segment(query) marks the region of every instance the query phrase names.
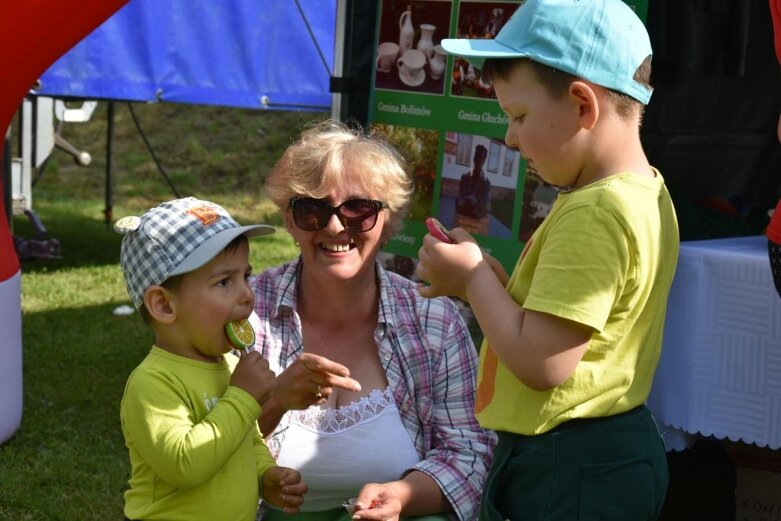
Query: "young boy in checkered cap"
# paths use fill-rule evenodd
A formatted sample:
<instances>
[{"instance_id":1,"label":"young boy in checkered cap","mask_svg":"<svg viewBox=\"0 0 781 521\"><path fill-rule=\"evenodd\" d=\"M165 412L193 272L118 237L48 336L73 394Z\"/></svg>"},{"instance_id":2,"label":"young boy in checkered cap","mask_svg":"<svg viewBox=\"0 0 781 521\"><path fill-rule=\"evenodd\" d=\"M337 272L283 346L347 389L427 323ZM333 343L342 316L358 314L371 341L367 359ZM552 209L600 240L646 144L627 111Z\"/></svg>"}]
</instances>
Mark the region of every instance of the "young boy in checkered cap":
<instances>
[{"instance_id":1,"label":"young boy in checkered cap","mask_svg":"<svg viewBox=\"0 0 781 521\"><path fill-rule=\"evenodd\" d=\"M562 188L548 216L531 237L509 279L463 229L451 231L452 245L426 235L416 273L431 286L419 288L424 296L454 295L468 300L486 338L481 348L476 411L480 426L498 431L499 440L480 508L479 520L653 520L661 513L668 483L665 449L646 402L660 353L667 299L677 261L679 241L675 212L660 172L650 166L641 145L639 131L643 109L651 95L649 81L651 49L648 33L632 9L619 0L526 0L492 40L442 40L445 50L468 59L493 81L498 101L509 120L505 139L549 183Z\"/></svg>"},{"instance_id":2,"label":"young boy in checkered cap","mask_svg":"<svg viewBox=\"0 0 781 521\"><path fill-rule=\"evenodd\" d=\"M267 362L254 351L235 357L226 334L226 324L249 317L255 300L247 280L250 274L248 238L272 233L274 228L264 225L240 226L221 206L190 197L164 203L139 217L125 217L114 226L123 234L121 261L129 295L154 333L154 347L128 378L121 406L122 428L131 463L131 475L125 497L125 514L128 519L202 520L229 519L254 521L260 497L291 512L297 512L307 488L296 470L276 466L257 428L262 403L273 390L275 377Z\"/></svg>"}]
</instances>

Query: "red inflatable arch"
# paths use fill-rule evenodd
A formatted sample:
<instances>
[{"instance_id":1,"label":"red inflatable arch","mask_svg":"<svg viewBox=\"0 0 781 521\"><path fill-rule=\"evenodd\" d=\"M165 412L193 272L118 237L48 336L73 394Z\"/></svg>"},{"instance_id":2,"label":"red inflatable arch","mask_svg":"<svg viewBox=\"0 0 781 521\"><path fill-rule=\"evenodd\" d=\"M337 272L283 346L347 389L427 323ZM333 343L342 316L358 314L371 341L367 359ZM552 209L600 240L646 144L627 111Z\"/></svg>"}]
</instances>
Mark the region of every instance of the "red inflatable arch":
<instances>
[{"instance_id":1,"label":"red inflatable arch","mask_svg":"<svg viewBox=\"0 0 781 521\"><path fill-rule=\"evenodd\" d=\"M0 127L4 135L16 110L28 91L40 75L56 60L125 4L129 0L26 0L11 2L0 2L0 69ZM21 326L21 273L3 203L2 183L0 183L0 444L9 438L20 426L22 411L22 349ZM0 177L10 175L0 163ZM2 157L3 142L0 142L0 157Z\"/></svg>"}]
</instances>

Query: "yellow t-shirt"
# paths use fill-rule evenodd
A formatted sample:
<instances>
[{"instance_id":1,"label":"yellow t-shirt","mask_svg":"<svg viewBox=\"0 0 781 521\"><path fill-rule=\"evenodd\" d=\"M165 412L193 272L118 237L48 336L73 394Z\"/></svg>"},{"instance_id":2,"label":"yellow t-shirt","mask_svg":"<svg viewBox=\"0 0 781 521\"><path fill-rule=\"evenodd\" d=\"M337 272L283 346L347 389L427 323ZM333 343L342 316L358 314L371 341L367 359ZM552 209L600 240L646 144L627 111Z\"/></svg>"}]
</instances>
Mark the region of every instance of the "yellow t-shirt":
<instances>
[{"instance_id":1,"label":"yellow t-shirt","mask_svg":"<svg viewBox=\"0 0 781 521\"><path fill-rule=\"evenodd\" d=\"M479 422L485 428L527 435L541 434L570 419L608 416L627 411L646 402L660 354L667 299L678 257L679 241L677 222L671 199L660 174L656 171L656 178L649 178L631 174L617 174L581 188L559 194L550 213L526 245L507 285L509 293L524 309L543 312L587 325L594 329L589 345L572 376L558 387L545 391L535 391L522 384L498 359L485 340L481 348L478 392L476 411Z\"/></svg>"}]
</instances>

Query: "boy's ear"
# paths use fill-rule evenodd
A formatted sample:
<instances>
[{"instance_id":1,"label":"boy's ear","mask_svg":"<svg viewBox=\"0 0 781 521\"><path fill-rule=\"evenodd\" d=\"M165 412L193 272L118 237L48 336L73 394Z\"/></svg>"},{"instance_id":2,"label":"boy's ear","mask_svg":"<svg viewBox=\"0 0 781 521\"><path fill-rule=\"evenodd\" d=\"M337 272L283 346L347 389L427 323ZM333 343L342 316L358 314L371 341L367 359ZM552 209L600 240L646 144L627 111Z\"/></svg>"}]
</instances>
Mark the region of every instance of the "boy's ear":
<instances>
[{"instance_id":1,"label":"boy's ear","mask_svg":"<svg viewBox=\"0 0 781 521\"><path fill-rule=\"evenodd\" d=\"M570 83L568 91L568 95L576 104L578 108L578 115L581 127L587 130L592 130L599 118L600 110L597 94L592 85L584 81L577 80Z\"/></svg>"},{"instance_id":2,"label":"boy's ear","mask_svg":"<svg viewBox=\"0 0 781 521\"><path fill-rule=\"evenodd\" d=\"M158 322L169 324L175 320L176 316L176 308L171 298L172 294L169 290L159 285L154 285L147 288L144 294L144 304L151 318Z\"/></svg>"}]
</instances>

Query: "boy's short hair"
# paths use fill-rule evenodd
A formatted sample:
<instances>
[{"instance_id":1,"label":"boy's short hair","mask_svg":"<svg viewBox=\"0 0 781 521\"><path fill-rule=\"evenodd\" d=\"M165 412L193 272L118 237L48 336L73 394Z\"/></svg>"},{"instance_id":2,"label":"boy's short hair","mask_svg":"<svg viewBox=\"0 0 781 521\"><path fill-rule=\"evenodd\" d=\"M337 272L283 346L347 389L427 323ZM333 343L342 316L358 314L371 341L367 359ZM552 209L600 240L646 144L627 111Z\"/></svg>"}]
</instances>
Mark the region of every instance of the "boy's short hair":
<instances>
[{"instance_id":1,"label":"boy's short hair","mask_svg":"<svg viewBox=\"0 0 781 521\"><path fill-rule=\"evenodd\" d=\"M481 74L487 81L494 81L498 78L504 81L509 81L510 76L519 63L524 62L528 64L541 84L551 96L558 99L565 95L571 82L579 78L573 75L526 58L506 59L496 59L490 58L485 60ZM638 114L642 117L644 106L640 101L626 94L612 89L605 89L614 103L616 111L621 117L629 118L634 114ZM633 78L640 83L650 86L651 66L651 56L649 56L640 64Z\"/></svg>"},{"instance_id":2,"label":"boy's short hair","mask_svg":"<svg viewBox=\"0 0 781 521\"><path fill-rule=\"evenodd\" d=\"M161 284L171 277L194 271L209 262L237 237L243 235L249 238L273 233L275 229L271 226L261 224L240 226L223 207L210 202L188 197L167 202L149 210L141 216L128 216L117 221L114 226L116 231L125 235L122 241L120 261L125 278L128 293L137 309L142 307L146 289L153 285Z\"/></svg>"},{"instance_id":3,"label":"boy's short hair","mask_svg":"<svg viewBox=\"0 0 781 521\"><path fill-rule=\"evenodd\" d=\"M447 52L467 58L472 64L481 69L486 58L525 58L592 82L614 91L628 95L645 105L650 100L652 89L648 84L635 79L636 71L652 53L649 37L644 25L631 8L621 0L527 0L515 12L494 39L445 39L440 43Z\"/></svg>"}]
</instances>

